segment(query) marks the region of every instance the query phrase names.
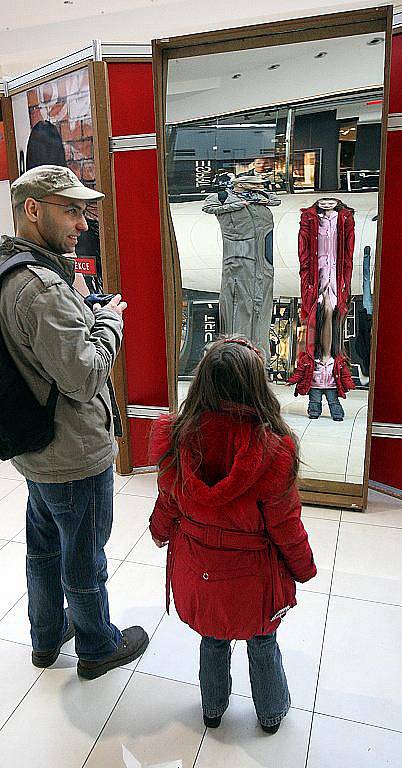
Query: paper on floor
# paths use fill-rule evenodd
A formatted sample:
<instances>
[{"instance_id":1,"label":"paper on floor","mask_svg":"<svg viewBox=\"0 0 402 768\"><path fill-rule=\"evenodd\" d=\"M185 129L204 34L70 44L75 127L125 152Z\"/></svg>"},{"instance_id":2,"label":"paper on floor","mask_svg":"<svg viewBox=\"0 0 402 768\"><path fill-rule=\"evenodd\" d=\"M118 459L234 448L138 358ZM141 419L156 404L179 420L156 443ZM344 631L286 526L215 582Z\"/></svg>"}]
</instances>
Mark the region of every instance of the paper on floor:
<instances>
[{"instance_id":1,"label":"paper on floor","mask_svg":"<svg viewBox=\"0 0 402 768\"><path fill-rule=\"evenodd\" d=\"M145 768L133 755L123 744L122 746L123 758L126 768ZM147 768L182 768L182 760L176 760L160 764L149 765L145 767Z\"/></svg>"}]
</instances>

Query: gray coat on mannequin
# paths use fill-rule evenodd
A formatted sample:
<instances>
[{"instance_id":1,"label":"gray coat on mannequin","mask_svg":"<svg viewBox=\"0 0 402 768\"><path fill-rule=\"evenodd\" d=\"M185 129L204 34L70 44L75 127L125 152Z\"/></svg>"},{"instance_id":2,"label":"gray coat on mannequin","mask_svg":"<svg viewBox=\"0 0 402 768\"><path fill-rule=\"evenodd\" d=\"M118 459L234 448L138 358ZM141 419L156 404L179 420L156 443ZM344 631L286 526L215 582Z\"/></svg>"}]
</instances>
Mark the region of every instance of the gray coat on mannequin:
<instances>
[{"instance_id":1,"label":"gray coat on mannequin","mask_svg":"<svg viewBox=\"0 0 402 768\"><path fill-rule=\"evenodd\" d=\"M273 217L269 207L280 205L281 200L271 193L264 192L261 177L257 176L251 177L243 176L234 180L234 191L209 195L206 199L202 210L217 217L221 229L223 241L223 255L221 289L219 302L221 331L226 334L239 334L247 337L266 353L266 366L269 367L270 359L269 336L273 306L273 280L274 276L273 257Z\"/></svg>"}]
</instances>

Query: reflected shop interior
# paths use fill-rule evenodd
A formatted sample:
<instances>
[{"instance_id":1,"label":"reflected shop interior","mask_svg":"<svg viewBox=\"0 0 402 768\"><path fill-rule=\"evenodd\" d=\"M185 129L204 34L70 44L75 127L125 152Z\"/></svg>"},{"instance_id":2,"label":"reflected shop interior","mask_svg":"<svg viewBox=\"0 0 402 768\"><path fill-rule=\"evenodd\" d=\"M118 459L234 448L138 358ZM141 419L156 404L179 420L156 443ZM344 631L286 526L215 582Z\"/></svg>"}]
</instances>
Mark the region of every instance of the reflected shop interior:
<instances>
[{"instance_id":1,"label":"reflected shop interior","mask_svg":"<svg viewBox=\"0 0 402 768\"><path fill-rule=\"evenodd\" d=\"M363 484L367 422L381 149L385 38L382 32L169 59L166 104L166 133L168 198L179 256L182 284L182 331L179 361L179 403L185 397L194 368L209 343L221 332L246 335L265 349L269 377L286 421L301 441L301 479Z\"/></svg>"}]
</instances>

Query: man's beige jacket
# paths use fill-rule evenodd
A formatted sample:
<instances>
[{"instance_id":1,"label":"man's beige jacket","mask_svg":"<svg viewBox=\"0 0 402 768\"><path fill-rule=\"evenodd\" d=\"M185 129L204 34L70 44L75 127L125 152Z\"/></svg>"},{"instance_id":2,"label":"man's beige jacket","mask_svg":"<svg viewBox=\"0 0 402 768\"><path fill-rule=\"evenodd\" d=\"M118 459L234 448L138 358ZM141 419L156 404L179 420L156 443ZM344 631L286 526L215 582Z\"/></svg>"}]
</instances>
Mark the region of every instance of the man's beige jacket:
<instances>
[{"instance_id":1,"label":"man's beige jacket","mask_svg":"<svg viewBox=\"0 0 402 768\"><path fill-rule=\"evenodd\" d=\"M43 267L22 267L6 276L0 290L0 325L6 346L25 380L41 404L47 401L52 381L56 381L59 392L55 416L55 438L45 449L16 457L11 461L18 471L27 478L36 482L67 482L100 474L112 464L117 452L113 429L113 421L107 381L120 347L122 336L122 319L110 309L100 309L95 316L72 286L74 278L74 263L71 259L42 249L42 253L62 267L69 279L71 286L55 273ZM0 261L15 252L28 250L33 244L18 238L5 238L0 244ZM7 408L7 403L1 403L0 407Z\"/></svg>"}]
</instances>

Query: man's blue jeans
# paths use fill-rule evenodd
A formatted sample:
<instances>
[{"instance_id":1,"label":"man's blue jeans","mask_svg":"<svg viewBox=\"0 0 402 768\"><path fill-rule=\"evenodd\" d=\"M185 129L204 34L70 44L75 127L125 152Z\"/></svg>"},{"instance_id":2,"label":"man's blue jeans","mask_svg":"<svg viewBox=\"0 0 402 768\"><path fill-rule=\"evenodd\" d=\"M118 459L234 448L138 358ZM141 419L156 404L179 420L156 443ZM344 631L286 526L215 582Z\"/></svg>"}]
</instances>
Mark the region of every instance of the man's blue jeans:
<instances>
[{"instance_id":1,"label":"man's blue jeans","mask_svg":"<svg viewBox=\"0 0 402 768\"><path fill-rule=\"evenodd\" d=\"M286 678L282 663L281 653L274 633L263 636L256 636L246 642L249 662L249 673L253 700L258 718L262 725L273 726L280 722L287 713L290 707L290 697ZM228 706L232 684L230 672L231 649L229 640L219 640L212 637L203 637L200 646L200 671L199 675L203 712L207 717L213 718L221 716Z\"/></svg>"},{"instance_id":2,"label":"man's blue jeans","mask_svg":"<svg viewBox=\"0 0 402 768\"><path fill-rule=\"evenodd\" d=\"M113 467L98 475L81 480L62 483L37 483L27 480L29 492L26 521L27 541L27 557L28 611L31 627L31 637L34 650L45 652L59 647L67 625L67 619L63 607L65 594L75 628L76 655L85 660L99 660L113 653L121 642L122 638L120 631L110 622L108 600L105 583L107 579L107 564L104 547L110 536L113 517Z\"/></svg>"}]
</instances>

